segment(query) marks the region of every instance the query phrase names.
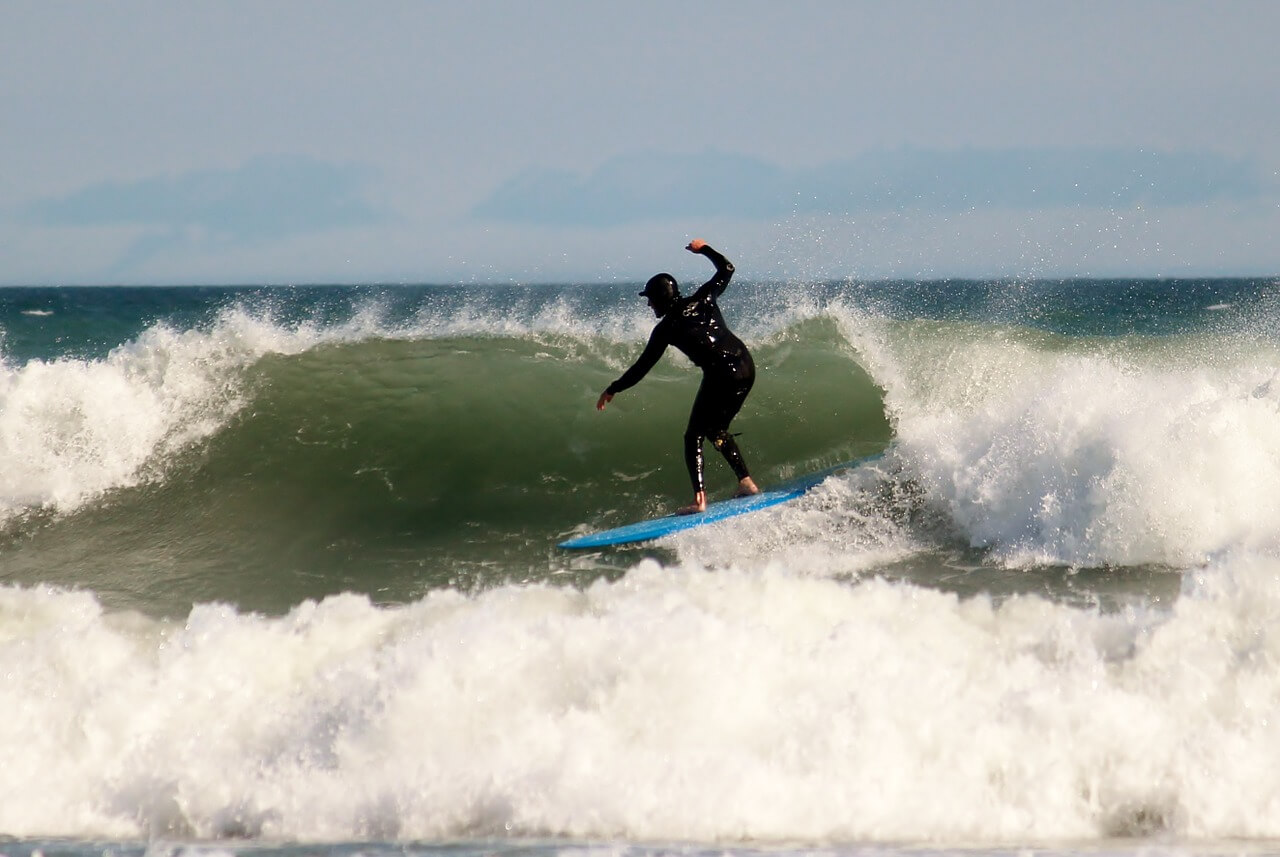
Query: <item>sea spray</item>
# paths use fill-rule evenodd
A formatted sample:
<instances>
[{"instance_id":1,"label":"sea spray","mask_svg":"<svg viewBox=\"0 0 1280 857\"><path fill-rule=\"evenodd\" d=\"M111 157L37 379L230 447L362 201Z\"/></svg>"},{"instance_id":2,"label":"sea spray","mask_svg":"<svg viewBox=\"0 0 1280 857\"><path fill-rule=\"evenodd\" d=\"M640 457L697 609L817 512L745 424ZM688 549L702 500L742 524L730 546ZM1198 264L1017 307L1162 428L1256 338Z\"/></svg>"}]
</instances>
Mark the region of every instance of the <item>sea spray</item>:
<instances>
[{"instance_id":1,"label":"sea spray","mask_svg":"<svg viewBox=\"0 0 1280 857\"><path fill-rule=\"evenodd\" d=\"M1259 393L1280 357L1275 347L1248 339L1190 337L1173 340L1073 340L1015 330L929 322L897 323L851 318L843 322L873 375L884 385L899 455L935 502L940 503L973 544L994 549L1005 561L1020 565L1060 563L1077 566L1197 563L1226 547L1270 541L1280 522L1280 398Z\"/></svg>"}]
</instances>

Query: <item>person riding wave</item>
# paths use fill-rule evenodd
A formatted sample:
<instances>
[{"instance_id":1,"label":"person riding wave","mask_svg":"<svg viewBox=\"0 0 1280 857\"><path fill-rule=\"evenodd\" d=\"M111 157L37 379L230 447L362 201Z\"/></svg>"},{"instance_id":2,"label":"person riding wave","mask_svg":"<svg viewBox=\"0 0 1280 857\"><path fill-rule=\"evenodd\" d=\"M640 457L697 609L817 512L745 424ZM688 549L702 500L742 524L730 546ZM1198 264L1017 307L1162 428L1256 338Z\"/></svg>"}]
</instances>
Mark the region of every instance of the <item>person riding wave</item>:
<instances>
[{"instance_id":1,"label":"person riding wave","mask_svg":"<svg viewBox=\"0 0 1280 857\"><path fill-rule=\"evenodd\" d=\"M707 257L716 267L715 275L689 297L681 297L676 279L665 272L650 278L640 296L646 297L658 320L643 351L631 367L601 394L595 407L602 411L615 395L637 384L654 366L670 344L675 346L703 371L703 379L693 404L684 438L684 454L694 493L694 502L677 510L684 515L706 510L704 477L703 442L708 438L726 460L739 480L738 496L760 493L728 428L745 401L755 381L755 366L748 348L728 329L715 299L726 290L735 269L731 262L701 239L693 239L685 249Z\"/></svg>"}]
</instances>

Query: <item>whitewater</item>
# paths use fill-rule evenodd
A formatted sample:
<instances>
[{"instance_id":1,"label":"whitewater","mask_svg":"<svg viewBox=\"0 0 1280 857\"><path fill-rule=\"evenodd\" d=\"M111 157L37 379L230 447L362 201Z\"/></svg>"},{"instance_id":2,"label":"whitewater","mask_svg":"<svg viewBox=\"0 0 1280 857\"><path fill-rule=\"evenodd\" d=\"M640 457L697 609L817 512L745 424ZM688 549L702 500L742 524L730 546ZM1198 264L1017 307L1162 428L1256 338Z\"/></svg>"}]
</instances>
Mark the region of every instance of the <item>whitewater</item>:
<instances>
[{"instance_id":1,"label":"whitewater","mask_svg":"<svg viewBox=\"0 0 1280 857\"><path fill-rule=\"evenodd\" d=\"M721 303L761 371L735 429L757 481L768 485L862 455L884 455L783 506L639 547L569 555L554 548L563 537L665 512L687 500L680 439L698 375L675 353L601 414L594 397L636 357L653 321L631 285L4 290L0 312L0 853L608 854L1199 853L1270 852L1280 840L1280 335L1280 282L1263 280L734 284ZM713 496L731 491L732 474L711 455L707 480Z\"/></svg>"}]
</instances>

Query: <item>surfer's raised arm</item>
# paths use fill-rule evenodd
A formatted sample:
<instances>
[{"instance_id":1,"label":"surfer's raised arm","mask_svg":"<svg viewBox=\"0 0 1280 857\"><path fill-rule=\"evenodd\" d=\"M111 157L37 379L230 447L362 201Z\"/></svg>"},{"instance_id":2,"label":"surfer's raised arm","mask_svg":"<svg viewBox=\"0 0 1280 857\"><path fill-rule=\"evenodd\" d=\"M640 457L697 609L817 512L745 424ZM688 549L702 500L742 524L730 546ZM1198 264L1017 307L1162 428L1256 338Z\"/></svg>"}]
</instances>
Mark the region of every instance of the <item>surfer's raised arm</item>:
<instances>
[{"instance_id":1,"label":"surfer's raised arm","mask_svg":"<svg viewBox=\"0 0 1280 857\"><path fill-rule=\"evenodd\" d=\"M700 288L697 294L701 296L709 292L716 296L722 295L735 271L733 264L717 251L701 239L695 239L687 245L686 249L694 253L705 256L716 266L716 274Z\"/></svg>"}]
</instances>

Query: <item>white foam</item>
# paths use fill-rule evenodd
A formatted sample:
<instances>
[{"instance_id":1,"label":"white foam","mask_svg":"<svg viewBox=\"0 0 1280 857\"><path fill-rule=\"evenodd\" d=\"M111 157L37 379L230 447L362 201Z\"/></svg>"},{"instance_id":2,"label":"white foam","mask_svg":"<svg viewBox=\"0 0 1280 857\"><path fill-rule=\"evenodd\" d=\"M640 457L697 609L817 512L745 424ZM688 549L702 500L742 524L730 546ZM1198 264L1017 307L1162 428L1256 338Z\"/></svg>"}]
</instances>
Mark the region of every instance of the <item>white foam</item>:
<instances>
[{"instance_id":1,"label":"white foam","mask_svg":"<svg viewBox=\"0 0 1280 857\"><path fill-rule=\"evenodd\" d=\"M1274 544L1280 528L1280 402L1267 384L1280 355L1254 343L1202 340L1078 342L1069 349L1050 338L924 322L896 326L849 315L841 321L876 381L884 386L901 462L977 546L989 546L1010 562L1088 565L1155 563L1188 566L1230 546Z\"/></svg>"},{"instance_id":2,"label":"white foam","mask_svg":"<svg viewBox=\"0 0 1280 857\"><path fill-rule=\"evenodd\" d=\"M485 292L479 292L466 302L443 309L429 306L419 311L412 320L399 328L401 334L415 338L430 338L470 336L515 337L546 336L567 336L579 339L601 337L614 342L633 342L646 340L655 320L651 313L639 299L633 304L619 307L616 312L601 312L599 308L584 309L582 303L562 297L535 308L527 303L513 305L499 304L486 300Z\"/></svg>"},{"instance_id":3,"label":"white foam","mask_svg":"<svg viewBox=\"0 0 1280 857\"><path fill-rule=\"evenodd\" d=\"M1223 558L1169 615L1100 614L1025 596L998 605L882 581L848 584L797 574L778 564L756 571L665 569L648 560L616 582L599 581L584 592L535 586L505 587L470 598L444 591L402 608L375 608L362 598L341 595L272 619L206 604L177 626L102 614L90 595L0 588L0 829L18 836L246 836L279 839L422 839L545 834L638 840L879 841L1039 841L1135 834L1154 828L1187 838L1280 836L1277 712L1280 708L1279 562Z\"/></svg>"},{"instance_id":4,"label":"white foam","mask_svg":"<svg viewBox=\"0 0 1280 857\"><path fill-rule=\"evenodd\" d=\"M722 523L691 529L664 542L677 551L682 562L706 566L762 569L782 558L798 573L832 576L857 575L910 555L923 547L915 536L897 520L895 502L908 503L909 499L892 496L902 482L880 462L872 462L835 475L796 500L752 514L750 519L730 519Z\"/></svg>"},{"instance_id":5,"label":"white foam","mask_svg":"<svg viewBox=\"0 0 1280 857\"><path fill-rule=\"evenodd\" d=\"M245 404L243 370L266 353L297 353L324 341L358 338L377 328L377 320L361 315L345 326L325 330L309 323L286 327L238 309L226 310L209 329L180 331L159 323L100 359L33 360L23 365L0 368L0 520L34 507L71 511L108 490L133 485L162 473L168 456L216 432Z\"/></svg>"}]
</instances>

